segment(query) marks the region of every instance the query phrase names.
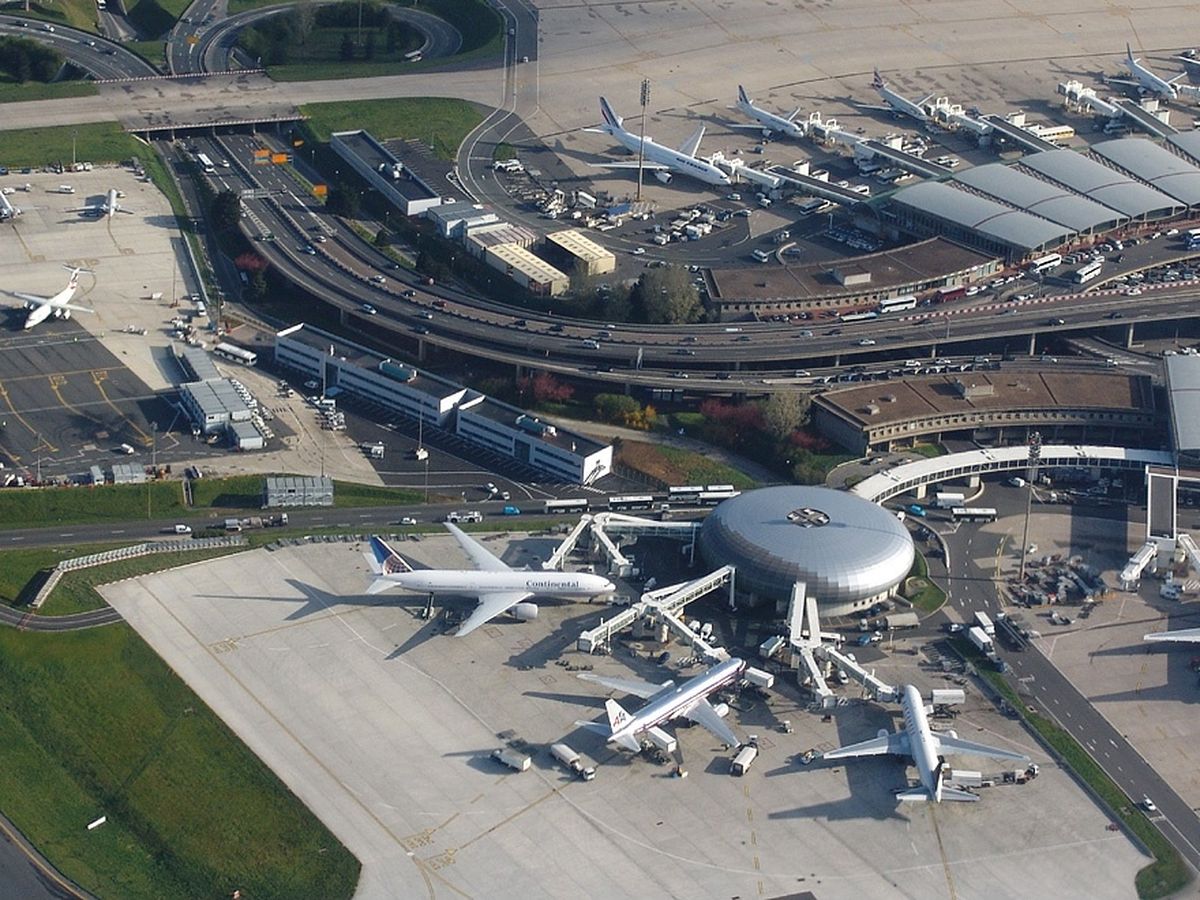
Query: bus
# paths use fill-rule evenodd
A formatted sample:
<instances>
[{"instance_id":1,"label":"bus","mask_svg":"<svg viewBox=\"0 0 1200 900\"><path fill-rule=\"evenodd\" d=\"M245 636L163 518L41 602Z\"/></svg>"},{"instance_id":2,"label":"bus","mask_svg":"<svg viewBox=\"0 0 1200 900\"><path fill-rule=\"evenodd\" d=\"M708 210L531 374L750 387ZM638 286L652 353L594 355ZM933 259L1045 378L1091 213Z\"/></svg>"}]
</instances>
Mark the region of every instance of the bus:
<instances>
[{"instance_id":1,"label":"bus","mask_svg":"<svg viewBox=\"0 0 1200 900\"><path fill-rule=\"evenodd\" d=\"M875 311L870 311L866 312L858 312L838 315L839 321L843 323L849 323L861 321L867 321L875 319L879 317L879 312Z\"/></svg>"},{"instance_id":2,"label":"bus","mask_svg":"<svg viewBox=\"0 0 1200 900\"><path fill-rule=\"evenodd\" d=\"M654 503L654 497L651 495L621 495L608 497L608 508L613 511L622 510L646 510L651 509Z\"/></svg>"},{"instance_id":3,"label":"bus","mask_svg":"<svg viewBox=\"0 0 1200 900\"><path fill-rule=\"evenodd\" d=\"M731 488L730 490L708 490L701 492L697 500L698 504L703 506L716 505L724 500L731 499L740 495L740 491Z\"/></svg>"},{"instance_id":4,"label":"bus","mask_svg":"<svg viewBox=\"0 0 1200 900\"><path fill-rule=\"evenodd\" d=\"M1063 258L1061 254L1053 253L1032 260L1029 265L1029 271L1036 273L1041 273L1058 266L1062 264Z\"/></svg>"},{"instance_id":5,"label":"bus","mask_svg":"<svg viewBox=\"0 0 1200 900\"><path fill-rule=\"evenodd\" d=\"M962 285L956 286L945 286L937 289L932 299L934 303L943 303L948 302L962 298L967 295L967 286Z\"/></svg>"},{"instance_id":6,"label":"bus","mask_svg":"<svg viewBox=\"0 0 1200 900\"><path fill-rule=\"evenodd\" d=\"M912 294L882 299L879 304L879 314L887 314L900 311L914 310L917 306L917 300L916 296Z\"/></svg>"},{"instance_id":7,"label":"bus","mask_svg":"<svg viewBox=\"0 0 1200 900\"><path fill-rule=\"evenodd\" d=\"M680 502L692 502L696 501L701 493L705 490L704 486L675 486L668 488L668 501L673 503Z\"/></svg>"},{"instance_id":8,"label":"bus","mask_svg":"<svg viewBox=\"0 0 1200 900\"><path fill-rule=\"evenodd\" d=\"M1100 275L1103 267L1103 260L1093 260L1076 271L1073 276L1074 283L1079 284L1084 284L1094 279Z\"/></svg>"},{"instance_id":9,"label":"bus","mask_svg":"<svg viewBox=\"0 0 1200 900\"><path fill-rule=\"evenodd\" d=\"M572 498L570 499L553 499L544 501L544 512L548 514L553 513L582 513L588 511L589 507L589 501L585 498Z\"/></svg>"},{"instance_id":10,"label":"bus","mask_svg":"<svg viewBox=\"0 0 1200 900\"><path fill-rule=\"evenodd\" d=\"M203 153L196 153L196 160L201 167L204 174L208 175L212 175L216 174L215 166L209 157Z\"/></svg>"},{"instance_id":11,"label":"bus","mask_svg":"<svg viewBox=\"0 0 1200 900\"><path fill-rule=\"evenodd\" d=\"M731 492L735 490L734 486L731 484L709 484L703 489L708 492Z\"/></svg>"},{"instance_id":12,"label":"bus","mask_svg":"<svg viewBox=\"0 0 1200 900\"><path fill-rule=\"evenodd\" d=\"M957 507L952 509L952 519L956 522L992 522L996 520L997 516L997 511L993 508L983 508Z\"/></svg>"},{"instance_id":13,"label":"bus","mask_svg":"<svg viewBox=\"0 0 1200 900\"><path fill-rule=\"evenodd\" d=\"M248 366L254 366L257 362L257 354L231 344L222 342L217 344L213 349L214 353L226 359L244 364Z\"/></svg>"}]
</instances>

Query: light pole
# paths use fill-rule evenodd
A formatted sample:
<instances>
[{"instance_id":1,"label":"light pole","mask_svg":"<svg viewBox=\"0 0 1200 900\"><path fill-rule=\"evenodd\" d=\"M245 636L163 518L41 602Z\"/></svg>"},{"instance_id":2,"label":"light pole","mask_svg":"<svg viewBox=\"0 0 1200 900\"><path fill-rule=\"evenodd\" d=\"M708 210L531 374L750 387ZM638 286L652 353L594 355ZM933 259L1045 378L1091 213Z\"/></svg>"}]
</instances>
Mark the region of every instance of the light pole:
<instances>
[{"instance_id":1,"label":"light pole","mask_svg":"<svg viewBox=\"0 0 1200 900\"><path fill-rule=\"evenodd\" d=\"M641 83L640 98L641 114L639 148L638 159L638 174L636 200L640 201L642 192L645 134L645 115L650 96L650 83L648 79L643 79Z\"/></svg>"},{"instance_id":2,"label":"light pole","mask_svg":"<svg viewBox=\"0 0 1200 900\"><path fill-rule=\"evenodd\" d=\"M1023 584L1026 570L1026 563L1028 552L1029 528L1033 490L1036 479L1042 443L1040 432L1035 431L1030 434L1028 441L1029 461L1027 491L1027 499L1024 524L1019 575L1019 584Z\"/></svg>"},{"instance_id":3,"label":"light pole","mask_svg":"<svg viewBox=\"0 0 1200 900\"><path fill-rule=\"evenodd\" d=\"M77 130L72 130L72 168L73 170L77 162L76 155Z\"/></svg>"}]
</instances>

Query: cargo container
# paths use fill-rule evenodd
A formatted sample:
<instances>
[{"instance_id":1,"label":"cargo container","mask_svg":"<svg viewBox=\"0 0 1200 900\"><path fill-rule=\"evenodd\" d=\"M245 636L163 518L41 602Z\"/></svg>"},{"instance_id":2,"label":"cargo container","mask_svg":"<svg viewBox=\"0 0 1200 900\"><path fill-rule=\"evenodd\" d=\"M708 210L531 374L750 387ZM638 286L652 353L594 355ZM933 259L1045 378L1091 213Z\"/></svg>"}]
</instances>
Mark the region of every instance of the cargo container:
<instances>
[{"instance_id":1,"label":"cargo container","mask_svg":"<svg viewBox=\"0 0 1200 900\"><path fill-rule=\"evenodd\" d=\"M985 612L979 611L974 612L974 623L979 627L990 637L995 637L995 627L990 617Z\"/></svg>"},{"instance_id":2,"label":"cargo container","mask_svg":"<svg viewBox=\"0 0 1200 900\"><path fill-rule=\"evenodd\" d=\"M754 745L748 745L741 748L731 763L731 774L739 777L744 775L750 768L758 754L758 747Z\"/></svg>"},{"instance_id":3,"label":"cargo container","mask_svg":"<svg viewBox=\"0 0 1200 900\"><path fill-rule=\"evenodd\" d=\"M528 770L531 765L531 760L530 756L517 750L509 748L500 748L495 750L491 754L492 758L516 771L521 772Z\"/></svg>"},{"instance_id":4,"label":"cargo container","mask_svg":"<svg viewBox=\"0 0 1200 900\"><path fill-rule=\"evenodd\" d=\"M585 766L579 754L567 744L559 742L552 745L550 749L552 755L567 768L578 776L581 780L588 781L593 780L595 776L595 768Z\"/></svg>"},{"instance_id":5,"label":"cargo container","mask_svg":"<svg viewBox=\"0 0 1200 900\"><path fill-rule=\"evenodd\" d=\"M990 656L994 654L994 645L992 639L979 626L972 626L967 633L969 641L982 652Z\"/></svg>"}]
</instances>

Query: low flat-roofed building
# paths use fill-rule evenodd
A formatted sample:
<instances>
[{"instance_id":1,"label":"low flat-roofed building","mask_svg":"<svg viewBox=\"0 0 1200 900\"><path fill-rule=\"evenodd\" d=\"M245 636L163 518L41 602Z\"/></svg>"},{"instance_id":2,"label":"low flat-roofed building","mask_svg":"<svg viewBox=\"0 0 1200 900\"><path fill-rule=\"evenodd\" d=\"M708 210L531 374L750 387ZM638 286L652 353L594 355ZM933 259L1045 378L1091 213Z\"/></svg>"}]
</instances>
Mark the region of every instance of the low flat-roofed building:
<instances>
[{"instance_id":1,"label":"low flat-roofed building","mask_svg":"<svg viewBox=\"0 0 1200 900\"><path fill-rule=\"evenodd\" d=\"M504 273L534 294L540 296L556 296L566 291L569 286L569 277L563 272L525 249L513 244L502 244L487 248L485 259L488 265Z\"/></svg>"},{"instance_id":2,"label":"low flat-roofed building","mask_svg":"<svg viewBox=\"0 0 1200 900\"><path fill-rule=\"evenodd\" d=\"M233 446L239 450L246 451L263 449L265 444L263 436L251 421L236 421L230 423L227 429L227 433Z\"/></svg>"},{"instance_id":3,"label":"low flat-roofed building","mask_svg":"<svg viewBox=\"0 0 1200 900\"><path fill-rule=\"evenodd\" d=\"M435 224L442 236L449 239L461 238L472 228L501 221L494 212L481 205L460 201L429 208L424 215Z\"/></svg>"},{"instance_id":4,"label":"low flat-roofed building","mask_svg":"<svg viewBox=\"0 0 1200 900\"><path fill-rule=\"evenodd\" d=\"M1008 443L1024 439L1029 429L1038 429L1047 443L1076 442L1158 447L1162 432L1162 417L1156 410L1151 380L1145 375L1005 369L902 378L829 391L814 398L812 409L814 425L824 436L857 453L910 445L917 440L938 440L951 433L965 433L985 443Z\"/></svg>"},{"instance_id":5,"label":"low flat-roofed building","mask_svg":"<svg viewBox=\"0 0 1200 900\"><path fill-rule=\"evenodd\" d=\"M331 148L390 203L406 216L415 216L442 204L442 196L435 186L412 171L386 147L363 130L332 133L330 142Z\"/></svg>"},{"instance_id":6,"label":"low flat-roofed building","mask_svg":"<svg viewBox=\"0 0 1200 900\"><path fill-rule=\"evenodd\" d=\"M546 235L547 254L565 266L570 266L587 276L597 276L613 272L616 267L616 259L612 252L593 241L577 229L568 229Z\"/></svg>"},{"instance_id":7,"label":"low flat-roofed building","mask_svg":"<svg viewBox=\"0 0 1200 900\"><path fill-rule=\"evenodd\" d=\"M226 379L219 378L206 381L186 383L180 388L180 399L192 422L206 435L222 432L233 422L250 422L252 416L251 411L234 386Z\"/></svg>"},{"instance_id":8,"label":"low flat-roofed building","mask_svg":"<svg viewBox=\"0 0 1200 900\"><path fill-rule=\"evenodd\" d=\"M276 333L276 361L283 367L342 390L346 394L395 412L411 420L424 420L427 436L432 428L456 435L479 447L498 452L556 479L585 483L611 473L613 447L561 428L463 386L302 323Z\"/></svg>"},{"instance_id":9,"label":"low flat-roofed building","mask_svg":"<svg viewBox=\"0 0 1200 900\"><path fill-rule=\"evenodd\" d=\"M122 484L136 484L145 483L148 479L143 465L130 463L117 463L112 466L112 481L113 485Z\"/></svg>"},{"instance_id":10,"label":"low flat-roofed building","mask_svg":"<svg viewBox=\"0 0 1200 900\"><path fill-rule=\"evenodd\" d=\"M1136 220L1147 221L1170 217L1182 211L1185 206L1158 190L1138 182L1084 154L1068 149L1058 149L1025 155L1020 161L1020 166Z\"/></svg>"},{"instance_id":11,"label":"low flat-roofed building","mask_svg":"<svg viewBox=\"0 0 1200 900\"><path fill-rule=\"evenodd\" d=\"M334 501L334 482L329 476L267 476L264 481L263 508L318 506L332 506Z\"/></svg>"},{"instance_id":12,"label":"low flat-roofed building","mask_svg":"<svg viewBox=\"0 0 1200 900\"><path fill-rule=\"evenodd\" d=\"M533 230L523 226L505 222L498 222L471 228L464 238L464 242L469 253L476 258L483 259L489 247L505 244L513 244L528 250L536 244L538 236Z\"/></svg>"},{"instance_id":13,"label":"low flat-roofed building","mask_svg":"<svg viewBox=\"0 0 1200 900\"><path fill-rule=\"evenodd\" d=\"M711 303L719 309L721 320L733 320L748 316L798 312L813 309L832 309L853 307L889 297L920 293L945 286L955 286L989 278L1004 263L1000 257L979 252L940 238L931 238L894 249L845 260L793 266L765 265L709 270ZM838 273L855 273L856 284L839 282Z\"/></svg>"},{"instance_id":14,"label":"low flat-roofed building","mask_svg":"<svg viewBox=\"0 0 1200 900\"><path fill-rule=\"evenodd\" d=\"M612 447L576 433L561 431L553 424L513 406L476 394L458 408L456 432L459 436L505 455L514 457L555 475L565 481L587 484L612 472Z\"/></svg>"},{"instance_id":15,"label":"low flat-roofed building","mask_svg":"<svg viewBox=\"0 0 1200 900\"><path fill-rule=\"evenodd\" d=\"M206 350L197 346L181 345L178 350L177 357L186 375L185 381L206 381L221 378L219 373Z\"/></svg>"}]
</instances>

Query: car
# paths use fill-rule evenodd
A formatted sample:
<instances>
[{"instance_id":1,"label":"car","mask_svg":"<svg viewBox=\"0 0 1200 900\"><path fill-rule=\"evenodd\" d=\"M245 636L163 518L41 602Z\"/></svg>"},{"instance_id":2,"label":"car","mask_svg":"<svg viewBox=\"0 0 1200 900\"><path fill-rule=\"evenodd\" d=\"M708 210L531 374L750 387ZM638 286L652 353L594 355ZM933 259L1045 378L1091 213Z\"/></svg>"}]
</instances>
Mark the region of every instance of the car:
<instances>
[{"instance_id":1,"label":"car","mask_svg":"<svg viewBox=\"0 0 1200 900\"><path fill-rule=\"evenodd\" d=\"M409 526L418 524L418 520L415 518L410 516L406 516L396 521L388 523L394 525Z\"/></svg>"},{"instance_id":2,"label":"car","mask_svg":"<svg viewBox=\"0 0 1200 900\"><path fill-rule=\"evenodd\" d=\"M320 386L320 382L316 380L309 380L305 381L303 385L305 389L312 390L317 390Z\"/></svg>"},{"instance_id":3,"label":"car","mask_svg":"<svg viewBox=\"0 0 1200 900\"><path fill-rule=\"evenodd\" d=\"M1124 318L1124 314L1118 311L1114 311L1107 314L1105 318L1112 320Z\"/></svg>"},{"instance_id":4,"label":"car","mask_svg":"<svg viewBox=\"0 0 1200 900\"><path fill-rule=\"evenodd\" d=\"M514 327L525 328L529 325L526 319L520 318L522 319L516 319L513 323Z\"/></svg>"},{"instance_id":5,"label":"car","mask_svg":"<svg viewBox=\"0 0 1200 900\"><path fill-rule=\"evenodd\" d=\"M427 335L430 333L430 329L425 326L421 325L414 328L414 332L421 335Z\"/></svg>"},{"instance_id":6,"label":"car","mask_svg":"<svg viewBox=\"0 0 1200 900\"><path fill-rule=\"evenodd\" d=\"M677 371L672 374L672 378L683 379L688 379L689 375L682 371Z\"/></svg>"},{"instance_id":7,"label":"car","mask_svg":"<svg viewBox=\"0 0 1200 900\"><path fill-rule=\"evenodd\" d=\"M434 318L434 314L428 311L424 311L420 313L420 318L427 320L431 320Z\"/></svg>"},{"instance_id":8,"label":"car","mask_svg":"<svg viewBox=\"0 0 1200 900\"><path fill-rule=\"evenodd\" d=\"M1136 287L1131 287L1124 292L1126 296L1137 296L1141 294L1142 290Z\"/></svg>"},{"instance_id":9,"label":"car","mask_svg":"<svg viewBox=\"0 0 1200 900\"><path fill-rule=\"evenodd\" d=\"M810 338L814 336L814 334L811 330L807 329L803 329L798 332L798 337L805 338Z\"/></svg>"},{"instance_id":10,"label":"car","mask_svg":"<svg viewBox=\"0 0 1200 900\"><path fill-rule=\"evenodd\" d=\"M677 355L695 356L696 354L695 350L688 348L678 348L673 352Z\"/></svg>"},{"instance_id":11,"label":"car","mask_svg":"<svg viewBox=\"0 0 1200 900\"><path fill-rule=\"evenodd\" d=\"M556 323L549 326L548 331L555 333L560 333L564 331L564 325Z\"/></svg>"},{"instance_id":12,"label":"car","mask_svg":"<svg viewBox=\"0 0 1200 900\"><path fill-rule=\"evenodd\" d=\"M693 344L698 342L698 338L693 335L689 335L682 339L681 343L688 344Z\"/></svg>"},{"instance_id":13,"label":"car","mask_svg":"<svg viewBox=\"0 0 1200 900\"><path fill-rule=\"evenodd\" d=\"M1141 802L1141 805L1144 810L1149 813L1154 813L1158 811L1158 808L1149 796L1144 796Z\"/></svg>"},{"instance_id":14,"label":"car","mask_svg":"<svg viewBox=\"0 0 1200 900\"><path fill-rule=\"evenodd\" d=\"M313 241L317 243L323 243L327 242L327 237L323 234L319 234L313 237Z\"/></svg>"},{"instance_id":15,"label":"car","mask_svg":"<svg viewBox=\"0 0 1200 900\"><path fill-rule=\"evenodd\" d=\"M873 339L867 338L863 338L856 342L858 346L863 346L863 347L876 345L876 341Z\"/></svg>"},{"instance_id":16,"label":"car","mask_svg":"<svg viewBox=\"0 0 1200 900\"><path fill-rule=\"evenodd\" d=\"M416 296L415 290L411 289L407 289L402 292L402 297L407 298L412 298Z\"/></svg>"},{"instance_id":17,"label":"car","mask_svg":"<svg viewBox=\"0 0 1200 900\"><path fill-rule=\"evenodd\" d=\"M641 247L637 247L631 251L633 255L638 256L646 254L645 248Z\"/></svg>"},{"instance_id":18,"label":"car","mask_svg":"<svg viewBox=\"0 0 1200 900\"><path fill-rule=\"evenodd\" d=\"M725 371L721 371L716 374L716 378L719 380L729 380L731 377L730 373Z\"/></svg>"},{"instance_id":19,"label":"car","mask_svg":"<svg viewBox=\"0 0 1200 900\"><path fill-rule=\"evenodd\" d=\"M368 303L363 303L360 310L368 315L377 315L377 309L372 305Z\"/></svg>"},{"instance_id":20,"label":"car","mask_svg":"<svg viewBox=\"0 0 1200 900\"><path fill-rule=\"evenodd\" d=\"M963 623L951 622L946 624L945 628L948 633L953 634L961 633L964 629Z\"/></svg>"},{"instance_id":21,"label":"car","mask_svg":"<svg viewBox=\"0 0 1200 900\"><path fill-rule=\"evenodd\" d=\"M371 277L371 279L374 283L382 285L386 283L386 279L383 275L377 274Z\"/></svg>"},{"instance_id":22,"label":"car","mask_svg":"<svg viewBox=\"0 0 1200 900\"><path fill-rule=\"evenodd\" d=\"M484 490L490 494L494 494L498 492L498 487L492 482L488 482L483 486L483 490Z\"/></svg>"},{"instance_id":23,"label":"car","mask_svg":"<svg viewBox=\"0 0 1200 900\"><path fill-rule=\"evenodd\" d=\"M1047 324L1051 326L1060 326L1065 324L1065 321L1061 318L1053 317L1048 320Z\"/></svg>"},{"instance_id":24,"label":"car","mask_svg":"<svg viewBox=\"0 0 1200 900\"><path fill-rule=\"evenodd\" d=\"M806 370L796 370L793 377L799 378L806 377L810 377L811 373Z\"/></svg>"},{"instance_id":25,"label":"car","mask_svg":"<svg viewBox=\"0 0 1200 900\"><path fill-rule=\"evenodd\" d=\"M316 255L316 251L314 247L310 244L306 245L302 248L302 252L308 255Z\"/></svg>"},{"instance_id":26,"label":"car","mask_svg":"<svg viewBox=\"0 0 1200 900\"><path fill-rule=\"evenodd\" d=\"M752 336L748 334L742 334L736 338L736 341L741 342L749 342L753 340Z\"/></svg>"},{"instance_id":27,"label":"car","mask_svg":"<svg viewBox=\"0 0 1200 900\"><path fill-rule=\"evenodd\" d=\"M440 309L444 309L446 306L446 301L442 299L439 298L432 300L431 305L435 308Z\"/></svg>"}]
</instances>

